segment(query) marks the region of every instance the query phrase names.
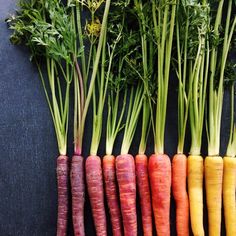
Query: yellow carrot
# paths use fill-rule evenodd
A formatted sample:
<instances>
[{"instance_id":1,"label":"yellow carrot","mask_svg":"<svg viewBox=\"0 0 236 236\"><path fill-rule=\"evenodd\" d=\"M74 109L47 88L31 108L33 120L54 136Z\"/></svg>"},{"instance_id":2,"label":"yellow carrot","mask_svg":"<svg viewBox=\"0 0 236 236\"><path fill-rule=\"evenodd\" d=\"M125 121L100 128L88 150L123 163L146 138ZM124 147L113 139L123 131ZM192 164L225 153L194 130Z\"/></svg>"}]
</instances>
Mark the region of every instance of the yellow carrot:
<instances>
[{"instance_id":1,"label":"yellow carrot","mask_svg":"<svg viewBox=\"0 0 236 236\"><path fill-rule=\"evenodd\" d=\"M194 155L190 155L188 158L188 189L189 195L190 213L191 225L193 233L196 236L204 236L203 217L203 175L204 171L203 160L202 156Z\"/></svg>"},{"instance_id":2,"label":"yellow carrot","mask_svg":"<svg viewBox=\"0 0 236 236\"><path fill-rule=\"evenodd\" d=\"M209 235L210 236L220 236L221 234L221 219L222 197L222 191L223 169L223 161L222 157L218 156L207 156L205 160L204 167L205 165L205 175L206 193L207 205L208 213Z\"/></svg>"},{"instance_id":3,"label":"yellow carrot","mask_svg":"<svg viewBox=\"0 0 236 236\"><path fill-rule=\"evenodd\" d=\"M236 187L236 158L226 156L223 160L224 162L223 186L223 196L224 212L225 220L226 234L227 236L236 235L236 193L235 195Z\"/></svg>"}]
</instances>

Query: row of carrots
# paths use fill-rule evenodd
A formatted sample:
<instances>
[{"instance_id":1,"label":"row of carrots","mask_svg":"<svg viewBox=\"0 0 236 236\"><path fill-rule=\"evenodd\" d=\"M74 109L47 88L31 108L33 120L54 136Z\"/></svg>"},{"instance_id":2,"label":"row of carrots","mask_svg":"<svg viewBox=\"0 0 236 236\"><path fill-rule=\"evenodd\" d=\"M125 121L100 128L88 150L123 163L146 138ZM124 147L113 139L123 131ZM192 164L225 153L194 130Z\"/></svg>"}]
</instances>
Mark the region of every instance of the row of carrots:
<instances>
[{"instance_id":1,"label":"row of carrots","mask_svg":"<svg viewBox=\"0 0 236 236\"><path fill-rule=\"evenodd\" d=\"M170 199L172 190L176 206L176 229L179 236L189 236L190 223L194 236L205 236L203 221L203 184L205 180L209 236L221 236L222 194L223 200L226 231L227 236L236 235L236 202L235 198L236 184L236 129L234 121L234 81L236 77L233 64L228 57L233 46L236 25L235 2L222 0L217 1L205 0L154 0L150 1L138 0L69 0L65 3L59 0L21 0L18 12L6 20L13 31L10 39L13 44L23 44L30 48L32 62L37 66L53 121L60 155L57 159L58 207L57 236L67 236L69 178L71 185L74 235L85 236L84 217L85 187L86 182L97 236L107 236L106 214L104 204L104 195L106 195L112 225L113 235L137 236L136 187L139 193L142 216L143 235L153 235L152 214L154 215L157 236L170 236ZM178 146L172 161L164 151L165 129L169 83L171 78L178 79ZM231 121L228 147L224 159L220 155L220 147L222 112L224 92L228 87L231 92ZM67 153L67 140L71 98L73 98L74 130L74 154L70 163ZM92 129L90 153L85 162L82 156L84 135L88 133L85 129L86 122ZM129 152L139 124L141 122L141 134L138 155L134 158ZM201 153L204 122L206 126L208 145L208 155L204 160ZM145 154L149 136L151 130L154 138L154 154L148 158ZM106 154L102 159L97 155L102 135L105 130ZM185 154L185 134L189 127L191 135L191 145L188 158ZM117 138L122 132L122 141L119 155L115 158L113 151ZM92 120L88 118L89 110L92 114Z\"/></svg>"}]
</instances>

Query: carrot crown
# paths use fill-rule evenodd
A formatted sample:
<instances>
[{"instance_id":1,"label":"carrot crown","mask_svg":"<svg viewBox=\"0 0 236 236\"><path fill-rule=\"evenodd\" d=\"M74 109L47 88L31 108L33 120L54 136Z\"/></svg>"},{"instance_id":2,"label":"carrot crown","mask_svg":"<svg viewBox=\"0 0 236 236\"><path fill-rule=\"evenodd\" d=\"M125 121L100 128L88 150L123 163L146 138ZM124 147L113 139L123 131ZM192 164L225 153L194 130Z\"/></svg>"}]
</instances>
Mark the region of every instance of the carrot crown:
<instances>
[{"instance_id":1,"label":"carrot crown","mask_svg":"<svg viewBox=\"0 0 236 236\"><path fill-rule=\"evenodd\" d=\"M61 155L65 155L67 151L68 116L69 112L69 96L70 86L74 73L74 58L78 58L80 55L81 49L76 50L74 43L76 39L76 33L75 26L73 22L73 16L71 6L65 6L59 1L37 1L31 0L29 1L20 1L20 10L18 10L16 16L8 19L7 21L13 31L10 39L12 43L16 44L25 43L30 49L32 54L31 58L36 64L38 68L39 74L41 80L53 121L57 139L59 152ZM41 62L46 62L46 66L47 74L45 75L42 71L44 67Z\"/></svg>"},{"instance_id":2,"label":"carrot crown","mask_svg":"<svg viewBox=\"0 0 236 236\"><path fill-rule=\"evenodd\" d=\"M156 112L155 131L154 135L155 143L155 153L164 153L164 140L165 126L166 114L167 102L168 88L170 67L173 37L175 21L176 9L176 0L172 1L160 0L162 1L152 0L152 15L153 19L154 31L155 42L157 46L157 66L158 70L157 75L157 82L158 90L156 108Z\"/></svg>"},{"instance_id":3,"label":"carrot crown","mask_svg":"<svg viewBox=\"0 0 236 236\"><path fill-rule=\"evenodd\" d=\"M232 7L233 1L229 0L228 3L226 18L225 22L222 21L222 13L224 4L224 0L220 0L217 7L216 15L214 15L214 8L212 11L212 17L214 20L214 24L212 30L210 46L210 59L209 74L210 78L209 91L209 99L208 120L207 124L208 142L208 155L219 155L220 145L220 135L221 121L224 89L223 86L226 64L230 46L235 28L236 24L236 17L232 15ZM224 32L220 31L224 23Z\"/></svg>"}]
</instances>

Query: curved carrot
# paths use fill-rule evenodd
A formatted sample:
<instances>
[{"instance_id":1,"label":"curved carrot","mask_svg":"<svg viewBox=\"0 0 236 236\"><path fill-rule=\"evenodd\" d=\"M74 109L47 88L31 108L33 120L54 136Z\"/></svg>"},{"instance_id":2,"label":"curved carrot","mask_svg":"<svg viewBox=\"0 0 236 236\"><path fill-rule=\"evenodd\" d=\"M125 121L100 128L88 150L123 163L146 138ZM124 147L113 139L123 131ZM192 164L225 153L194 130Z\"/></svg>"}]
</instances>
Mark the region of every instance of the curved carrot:
<instances>
[{"instance_id":1,"label":"curved carrot","mask_svg":"<svg viewBox=\"0 0 236 236\"><path fill-rule=\"evenodd\" d=\"M58 209L57 228L57 236L65 236L67 235L67 231L68 211L68 191L69 171L69 166L68 168L69 158L66 156L60 155L57 159L57 173L58 193Z\"/></svg>"},{"instance_id":2,"label":"curved carrot","mask_svg":"<svg viewBox=\"0 0 236 236\"><path fill-rule=\"evenodd\" d=\"M116 172L119 189L120 197L121 210L123 219L124 233L125 236L136 236L137 234L137 228L136 205L136 189L135 168L134 159L132 155L126 154L122 154L124 155L119 155L116 159Z\"/></svg>"},{"instance_id":3,"label":"curved carrot","mask_svg":"<svg viewBox=\"0 0 236 236\"><path fill-rule=\"evenodd\" d=\"M84 210L85 194L84 173L84 159L83 157L78 155L74 155L72 158L71 168L70 175L71 184L72 202L72 215L74 230L74 235L77 236L85 236L84 223Z\"/></svg>"},{"instance_id":4,"label":"curved carrot","mask_svg":"<svg viewBox=\"0 0 236 236\"><path fill-rule=\"evenodd\" d=\"M224 161L223 182L223 195L224 213L225 223L227 236L236 235L236 192L235 194L236 188L236 159L232 157L224 157L223 161Z\"/></svg>"},{"instance_id":5,"label":"curved carrot","mask_svg":"<svg viewBox=\"0 0 236 236\"><path fill-rule=\"evenodd\" d=\"M188 195L186 190L187 176L187 159L185 155L183 154L176 154L173 159L172 162L172 185L173 195L175 200L176 206L176 225L177 235L180 236L188 236L189 234L189 208Z\"/></svg>"},{"instance_id":6,"label":"curved carrot","mask_svg":"<svg viewBox=\"0 0 236 236\"><path fill-rule=\"evenodd\" d=\"M112 230L114 236L120 236L122 235L121 216L120 208L119 204L118 193L116 182L115 163L115 157L112 155L105 155L103 159L103 172L105 183L106 197L108 202L108 206L110 213L111 218Z\"/></svg>"},{"instance_id":7,"label":"curved carrot","mask_svg":"<svg viewBox=\"0 0 236 236\"><path fill-rule=\"evenodd\" d=\"M88 190L89 197L91 205L94 222L97 236L105 236L107 235L106 222L106 217L104 203L104 199L103 180L101 162L100 158L97 156L89 156L86 160L85 169L86 167L86 179Z\"/></svg>"},{"instance_id":8,"label":"curved carrot","mask_svg":"<svg viewBox=\"0 0 236 236\"><path fill-rule=\"evenodd\" d=\"M207 206L208 214L209 236L220 236L221 234L221 219L222 197L222 190L223 168L223 161L222 157L218 156L210 156L206 157L204 165L205 165L205 174L206 192Z\"/></svg>"},{"instance_id":9,"label":"curved carrot","mask_svg":"<svg viewBox=\"0 0 236 236\"><path fill-rule=\"evenodd\" d=\"M170 236L170 202L171 180L171 164L170 160L168 156L164 154L152 154L149 160L149 174L151 187L152 199L152 204L154 213L156 230L158 235L163 236Z\"/></svg>"},{"instance_id":10,"label":"curved carrot","mask_svg":"<svg viewBox=\"0 0 236 236\"><path fill-rule=\"evenodd\" d=\"M204 231L203 222L203 185L204 167L203 160L202 156L194 155L190 155L187 159L188 165L187 169L188 173L188 185L189 201L190 211L191 227L194 235L197 236L203 236L205 235Z\"/></svg>"},{"instance_id":11,"label":"curved carrot","mask_svg":"<svg viewBox=\"0 0 236 236\"><path fill-rule=\"evenodd\" d=\"M142 214L142 221L144 236L152 236L152 217L151 200L149 183L148 172L148 160L147 156L143 154L136 155L135 162L137 180L138 190L140 198L140 202Z\"/></svg>"}]
</instances>

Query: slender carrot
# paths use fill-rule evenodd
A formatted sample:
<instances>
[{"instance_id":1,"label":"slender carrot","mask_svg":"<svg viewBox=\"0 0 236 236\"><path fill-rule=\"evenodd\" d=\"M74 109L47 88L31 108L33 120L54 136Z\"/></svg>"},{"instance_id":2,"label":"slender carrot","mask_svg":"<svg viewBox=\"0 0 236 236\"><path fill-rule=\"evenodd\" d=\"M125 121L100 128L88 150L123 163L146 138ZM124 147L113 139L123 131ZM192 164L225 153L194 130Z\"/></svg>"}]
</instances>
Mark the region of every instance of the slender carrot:
<instances>
[{"instance_id":1,"label":"slender carrot","mask_svg":"<svg viewBox=\"0 0 236 236\"><path fill-rule=\"evenodd\" d=\"M172 162L172 187L173 193L176 203L176 223L177 235L189 235L189 208L188 195L186 190L187 170L187 159L185 155L183 154L176 154L173 159Z\"/></svg>"},{"instance_id":2,"label":"slender carrot","mask_svg":"<svg viewBox=\"0 0 236 236\"><path fill-rule=\"evenodd\" d=\"M199 155L189 155L188 158L188 168L187 166L188 174L187 172L188 180L188 185L189 201L190 209L191 227L194 235L204 236L205 235L204 231L203 222L203 186L204 166L203 162L204 164L203 158Z\"/></svg>"},{"instance_id":3,"label":"slender carrot","mask_svg":"<svg viewBox=\"0 0 236 236\"><path fill-rule=\"evenodd\" d=\"M88 192L90 200L96 231L96 235L99 236L103 236L107 235L106 222L106 217L104 203L103 179L102 173L101 158L97 156L94 155L87 157L86 162L85 168L86 174L86 180L88 188Z\"/></svg>"},{"instance_id":4,"label":"slender carrot","mask_svg":"<svg viewBox=\"0 0 236 236\"><path fill-rule=\"evenodd\" d=\"M121 215L119 203L118 192L116 184L115 163L115 157L112 155L105 155L103 159L103 172L105 184L106 195L108 203L110 213L111 217L111 221L113 234L115 236L121 236L122 234Z\"/></svg>"},{"instance_id":5,"label":"slender carrot","mask_svg":"<svg viewBox=\"0 0 236 236\"><path fill-rule=\"evenodd\" d=\"M101 135L102 117L103 110L106 94L107 82L103 65L105 64L106 56L106 43L107 25L109 12L111 1L107 0L104 4L102 22L96 20L95 12L99 9L103 2L94 6L93 4L88 4L84 1L78 1L72 4L73 14L73 26L77 28L78 38L74 42L77 49L76 55L81 54L81 68L75 57L73 62L75 75L74 84L74 132L74 155L72 162L71 178L72 194L72 206L73 222L75 235L84 235L84 187L84 170L82 156L81 158L85 123L91 99L93 98L93 133L91 147L91 156L86 159L86 178L95 226L97 235L106 235L106 218L104 204L103 181L102 177L101 162L97 155L97 151ZM88 46L88 42L84 42L85 38L90 40L89 48L90 54L89 59L85 61L85 52L83 48ZM89 24L86 20L86 26L82 24L82 15L86 10L86 16L90 14L91 19ZM96 90L99 90L98 104L96 104ZM98 76L101 68L101 78ZM86 32L81 31L85 26ZM110 72L106 70L108 78ZM91 78L87 77L91 74Z\"/></svg>"},{"instance_id":6,"label":"slender carrot","mask_svg":"<svg viewBox=\"0 0 236 236\"><path fill-rule=\"evenodd\" d=\"M62 236L67 235L67 227L68 207L68 191L69 173L69 169L68 165L69 157L60 155L57 159L57 172L58 192L58 210L57 229L57 236Z\"/></svg>"},{"instance_id":7,"label":"slender carrot","mask_svg":"<svg viewBox=\"0 0 236 236\"><path fill-rule=\"evenodd\" d=\"M84 159L83 157L78 155L74 155L72 158L71 164L70 177L71 183L72 203L72 217L74 229L74 235L77 236L83 236L85 235L84 224L84 208L85 196L84 175Z\"/></svg>"},{"instance_id":8,"label":"slender carrot","mask_svg":"<svg viewBox=\"0 0 236 236\"><path fill-rule=\"evenodd\" d=\"M123 220L124 230L124 234L127 236L133 236L137 235L137 227L136 204L136 189L135 168L134 159L132 155L128 154L124 154L116 157L116 162L117 180L119 185L120 199L121 208Z\"/></svg>"},{"instance_id":9,"label":"slender carrot","mask_svg":"<svg viewBox=\"0 0 236 236\"><path fill-rule=\"evenodd\" d=\"M152 214L151 201L150 190L148 174L148 159L146 155L144 154L137 154L135 158L135 164L136 172L137 184L140 197L140 202L142 214L142 218L143 232L145 236L152 235Z\"/></svg>"},{"instance_id":10,"label":"slender carrot","mask_svg":"<svg viewBox=\"0 0 236 236\"><path fill-rule=\"evenodd\" d=\"M155 219L155 223L157 235L161 235L170 236L170 202L171 180L171 163L169 157L164 154L164 145L165 127L168 91L169 77L171 60L173 39L176 14L176 1L172 1L168 4L164 1L158 1L154 0L150 5L152 8L153 33L156 45L157 45L157 64L158 69L157 73L156 86L158 87L156 107L156 114L154 128L154 134L155 154L151 155L149 162L149 173L152 198L152 205Z\"/></svg>"},{"instance_id":11,"label":"slender carrot","mask_svg":"<svg viewBox=\"0 0 236 236\"><path fill-rule=\"evenodd\" d=\"M157 231L157 235L170 235L170 226L169 222L170 210L170 197L171 175L171 166L170 159L167 155L163 154L153 154L149 160L149 167L148 167L150 178L150 182L152 190L152 202L153 210L155 217L155 222Z\"/></svg>"},{"instance_id":12,"label":"slender carrot","mask_svg":"<svg viewBox=\"0 0 236 236\"><path fill-rule=\"evenodd\" d=\"M72 58L75 53L74 40L76 40L76 33L71 20L73 17L72 10L65 5L60 1L48 1L50 0L38 1L31 0L27 1L23 0L20 3L20 8L14 18L7 20L14 32L11 38L12 43L18 44L23 42L31 50L31 58L35 63L37 67L51 115L55 130L58 148L60 156L57 158L58 206L57 231L58 236L67 236L68 200L68 184L69 172L67 152L67 142L69 111L69 105L70 85L72 81L74 72L73 60ZM42 72L46 66L46 73Z\"/></svg>"},{"instance_id":13,"label":"slender carrot","mask_svg":"<svg viewBox=\"0 0 236 236\"><path fill-rule=\"evenodd\" d=\"M209 107L207 127L208 129L208 156L205 160L205 172L206 194L207 206L208 212L209 234L211 236L216 236L221 235L222 188L223 174L223 159L219 156L220 146L220 142L221 122L223 101L224 89L224 81L226 64L230 46L236 24L236 18L232 13L232 7L233 1L229 0L227 3L227 11L225 23L222 22L223 9L225 2L224 0L220 0L217 6L217 11L212 10L212 14L216 14L214 20L213 32L212 33L214 37L218 37L219 44L211 43L211 52L209 74L210 78L209 93ZM219 34L221 27L224 27L224 33L223 37ZM217 73L219 68L219 74Z\"/></svg>"}]
</instances>

